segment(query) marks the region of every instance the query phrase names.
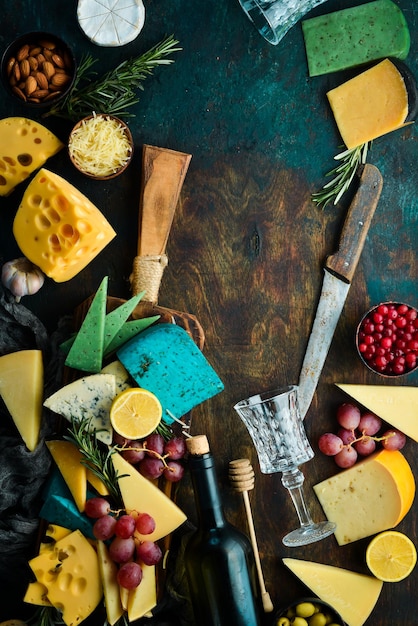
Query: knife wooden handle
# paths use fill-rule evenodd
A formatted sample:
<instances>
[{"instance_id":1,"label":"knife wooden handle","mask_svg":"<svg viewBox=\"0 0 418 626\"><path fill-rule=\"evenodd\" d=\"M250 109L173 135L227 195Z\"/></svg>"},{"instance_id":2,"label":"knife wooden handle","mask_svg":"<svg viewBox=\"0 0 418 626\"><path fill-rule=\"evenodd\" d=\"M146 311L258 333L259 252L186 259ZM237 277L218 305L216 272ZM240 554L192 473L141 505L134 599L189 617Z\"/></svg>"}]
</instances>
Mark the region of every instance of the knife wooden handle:
<instances>
[{"instance_id":1,"label":"knife wooden handle","mask_svg":"<svg viewBox=\"0 0 418 626\"><path fill-rule=\"evenodd\" d=\"M370 164L365 164L361 174L358 188L348 210L340 238L338 251L326 259L325 267L346 282L351 283L354 274L358 263L373 216L379 200L383 184L382 176L378 168Z\"/></svg>"}]
</instances>

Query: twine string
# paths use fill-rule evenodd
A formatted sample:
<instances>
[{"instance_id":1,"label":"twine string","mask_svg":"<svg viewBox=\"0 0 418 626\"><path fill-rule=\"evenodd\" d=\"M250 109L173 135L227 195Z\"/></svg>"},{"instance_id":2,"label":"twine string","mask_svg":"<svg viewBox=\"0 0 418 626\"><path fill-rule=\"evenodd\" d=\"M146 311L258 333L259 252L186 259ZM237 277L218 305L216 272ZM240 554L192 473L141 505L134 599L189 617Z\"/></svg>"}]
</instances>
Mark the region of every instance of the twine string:
<instances>
[{"instance_id":1,"label":"twine string","mask_svg":"<svg viewBox=\"0 0 418 626\"><path fill-rule=\"evenodd\" d=\"M160 255L151 255L137 256L134 258L132 272L129 279L132 293L135 294L145 291L145 297L146 301L156 304L158 301L158 296L160 285L164 271L168 263L168 258L165 253Z\"/></svg>"}]
</instances>

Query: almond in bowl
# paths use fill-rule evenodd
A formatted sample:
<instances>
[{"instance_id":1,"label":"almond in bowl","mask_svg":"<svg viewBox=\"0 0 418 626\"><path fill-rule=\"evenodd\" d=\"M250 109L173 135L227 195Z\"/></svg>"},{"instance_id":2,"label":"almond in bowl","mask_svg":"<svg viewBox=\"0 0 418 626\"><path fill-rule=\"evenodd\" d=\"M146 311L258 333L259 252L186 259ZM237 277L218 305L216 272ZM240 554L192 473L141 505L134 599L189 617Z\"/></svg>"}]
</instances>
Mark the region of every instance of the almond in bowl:
<instances>
[{"instance_id":1,"label":"almond in bowl","mask_svg":"<svg viewBox=\"0 0 418 626\"><path fill-rule=\"evenodd\" d=\"M118 176L128 167L133 155L133 139L129 128L125 122L114 116L106 114L94 114L81 120L75 125L70 134L68 144L68 151L72 163L80 172L89 177L98 180L107 180Z\"/></svg>"}]
</instances>

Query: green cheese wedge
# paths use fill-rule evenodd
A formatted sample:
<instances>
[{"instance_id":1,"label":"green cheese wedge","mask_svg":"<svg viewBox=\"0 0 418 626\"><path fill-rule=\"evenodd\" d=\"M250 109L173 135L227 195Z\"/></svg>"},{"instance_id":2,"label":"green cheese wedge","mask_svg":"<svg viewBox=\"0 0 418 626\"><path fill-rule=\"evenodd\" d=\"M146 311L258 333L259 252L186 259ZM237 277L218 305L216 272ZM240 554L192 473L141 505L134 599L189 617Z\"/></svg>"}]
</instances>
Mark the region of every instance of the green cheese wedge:
<instances>
[{"instance_id":1,"label":"green cheese wedge","mask_svg":"<svg viewBox=\"0 0 418 626\"><path fill-rule=\"evenodd\" d=\"M315 76L359 66L365 63L389 57L405 60L410 48L410 34L406 20L400 8L391 0L376 0L364 4L308 19L302 22L302 28L306 51L309 75Z\"/></svg>"},{"instance_id":2,"label":"green cheese wedge","mask_svg":"<svg viewBox=\"0 0 418 626\"><path fill-rule=\"evenodd\" d=\"M151 317L128 321L124 323L108 345L105 350L104 356L106 357L117 350L129 340L158 320L161 316L157 315Z\"/></svg>"},{"instance_id":3,"label":"green cheese wedge","mask_svg":"<svg viewBox=\"0 0 418 626\"><path fill-rule=\"evenodd\" d=\"M105 319L104 340L103 348L105 352L115 336L129 317L145 293L146 292L141 292L128 300L106 315Z\"/></svg>"},{"instance_id":4,"label":"green cheese wedge","mask_svg":"<svg viewBox=\"0 0 418 626\"><path fill-rule=\"evenodd\" d=\"M106 276L102 281L93 299L82 324L66 357L65 364L69 367L83 371L93 373L99 373L102 367L105 324L108 277Z\"/></svg>"}]
</instances>

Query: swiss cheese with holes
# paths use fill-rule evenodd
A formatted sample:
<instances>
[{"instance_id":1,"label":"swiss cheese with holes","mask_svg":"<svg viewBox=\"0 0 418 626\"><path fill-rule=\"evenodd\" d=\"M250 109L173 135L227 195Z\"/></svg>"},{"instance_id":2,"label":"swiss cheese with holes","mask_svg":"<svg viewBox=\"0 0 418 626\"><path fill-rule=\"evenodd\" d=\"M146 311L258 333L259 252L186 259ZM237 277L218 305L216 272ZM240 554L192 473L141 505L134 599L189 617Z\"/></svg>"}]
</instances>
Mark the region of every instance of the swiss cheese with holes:
<instances>
[{"instance_id":1,"label":"swiss cheese with holes","mask_svg":"<svg viewBox=\"0 0 418 626\"><path fill-rule=\"evenodd\" d=\"M58 175L42 168L36 175L26 189L14 220L13 231L16 241L22 253L48 276L57 282L62 282L70 280L90 263L116 235L115 231L97 207L85 196L67 181Z\"/></svg>"},{"instance_id":2,"label":"swiss cheese with holes","mask_svg":"<svg viewBox=\"0 0 418 626\"><path fill-rule=\"evenodd\" d=\"M57 137L42 125L32 120L22 117L10 117L0 120L0 196L8 196L17 185L29 177L31 173L38 169L51 157L60 151L65 146Z\"/></svg>"}]
</instances>

